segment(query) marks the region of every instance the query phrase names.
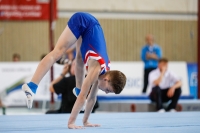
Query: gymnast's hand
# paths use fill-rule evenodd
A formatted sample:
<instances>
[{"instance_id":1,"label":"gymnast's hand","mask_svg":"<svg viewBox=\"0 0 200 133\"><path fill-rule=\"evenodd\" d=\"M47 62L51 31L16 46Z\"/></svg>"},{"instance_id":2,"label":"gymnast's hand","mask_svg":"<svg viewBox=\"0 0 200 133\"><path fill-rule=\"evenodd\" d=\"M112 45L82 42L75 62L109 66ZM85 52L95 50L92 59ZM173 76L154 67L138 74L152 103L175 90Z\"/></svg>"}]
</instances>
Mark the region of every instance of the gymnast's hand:
<instances>
[{"instance_id":1,"label":"gymnast's hand","mask_svg":"<svg viewBox=\"0 0 200 133\"><path fill-rule=\"evenodd\" d=\"M68 128L71 129L84 129L84 127L82 126L77 126L74 124L68 124Z\"/></svg>"},{"instance_id":2,"label":"gymnast's hand","mask_svg":"<svg viewBox=\"0 0 200 133\"><path fill-rule=\"evenodd\" d=\"M84 122L84 127L100 127L100 125L98 124L92 124L88 122L86 122L85 124Z\"/></svg>"}]
</instances>

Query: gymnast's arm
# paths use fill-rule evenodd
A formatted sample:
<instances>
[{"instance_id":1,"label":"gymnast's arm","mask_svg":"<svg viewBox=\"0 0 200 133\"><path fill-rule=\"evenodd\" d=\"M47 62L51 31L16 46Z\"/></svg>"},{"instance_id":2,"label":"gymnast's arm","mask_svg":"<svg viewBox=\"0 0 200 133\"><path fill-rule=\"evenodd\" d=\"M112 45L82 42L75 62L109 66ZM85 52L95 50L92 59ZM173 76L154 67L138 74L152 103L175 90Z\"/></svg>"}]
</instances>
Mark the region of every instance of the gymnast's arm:
<instances>
[{"instance_id":1,"label":"gymnast's arm","mask_svg":"<svg viewBox=\"0 0 200 133\"><path fill-rule=\"evenodd\" d=\"M89 60L88 63L88 72L87 76L84 80L81 88L81 91L78 97L77 98L77 99L72 110L72 112L69 119L68 124L68 128L73 129L81 128L83 127L77 126L74 124L78 114L79 114L80 111L83 106L90 89L90 86L98 80L98 77L101 70L100 64L95 60Z\"/></svg>"},{"instance_id":2,"label":"gymnast's arm","mask_svg":"<svg viewBox=\"0 0 200 133\"><path fill-rule=\"evenodd\" d=\"M97 127L101 125L95 124L90 124L88 121L89 116L96 102L96 96L98 91L97 84L98 86L98 81L96 81L93 85L89 94L89 95L87 99L87 103L84 115L83 121L83 125L86 127Z\"/></svg>"}]
</instances>

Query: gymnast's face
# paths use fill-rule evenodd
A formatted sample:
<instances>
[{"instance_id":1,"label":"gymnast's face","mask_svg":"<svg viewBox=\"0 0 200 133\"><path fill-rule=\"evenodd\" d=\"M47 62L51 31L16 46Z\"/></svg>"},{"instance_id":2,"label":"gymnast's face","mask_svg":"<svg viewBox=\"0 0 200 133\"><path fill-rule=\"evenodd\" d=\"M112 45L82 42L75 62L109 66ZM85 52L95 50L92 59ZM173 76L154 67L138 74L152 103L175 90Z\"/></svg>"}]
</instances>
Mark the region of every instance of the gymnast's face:
<instances>
[{"instance_id":1,"label":"gymnast's face","mask_svg":"<svg viewBox=\"0 0 200 133\"><path fill-rule=\"evenodd\" d=\"M109 80L106 76L105 78L98 80L98 88L103 91L107 94L110 93L114 93L113 89L114 88L110 85Z\"/></svg>"}]
</instances>

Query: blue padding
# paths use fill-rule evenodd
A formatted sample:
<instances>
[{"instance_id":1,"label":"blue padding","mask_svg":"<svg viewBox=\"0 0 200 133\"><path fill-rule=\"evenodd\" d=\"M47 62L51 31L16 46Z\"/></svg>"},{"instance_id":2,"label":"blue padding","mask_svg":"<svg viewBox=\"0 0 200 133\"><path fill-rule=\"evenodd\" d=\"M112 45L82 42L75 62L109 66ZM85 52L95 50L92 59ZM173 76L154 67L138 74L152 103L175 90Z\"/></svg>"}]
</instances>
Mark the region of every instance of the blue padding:
<instances>
[{"instance_id":1,"label":"blue padding","mask_svg":"<svg viewBox=\"0 0 200 133\"><path fill-rule=\"evenodd\" d=\"M97 96L97 98L99 101L104 100L149 100L149 97L145 95L141 95L137 96ZM194 99L194 97L190 95L186 96L187 95L183 96L182 96L178 99L185 100ZM59 95L58 98L58 100L61 100L62 99L62 95Z\"/></svg>"},{"instance_id":2,"label":"blue padding","mask_svg":"<svg viewBox=\"0 0 200 133\"><path fill-rule=\"evenodd\" d=\"M148 96L144 96L140 95L142 96L99 96L97 97L99 101L100 100L148 100L149 99Z\"/></svg>"},{"instance_id":3,"label":"blue padding","mask_svg":"<svg viewBox=\"0 0 200 133\"><path fill-rule=\"evenodd\" d=\"M149 97L145 95L141 95L137 96L99 96L97 97L99 101L100 100L149 100ZM194 99L194 97L190 95L186 96L182 96L178 99Z\"/></svg>"},{"instance_id":4,"label":"blue padding","mask_svg":"<svg viewBox=\"0 0 200 133\"><path fill-rule=\"evenodd\" d=\"M194 96L190 95L186 96L181 96L180 99L194 99Z\"/></svg>"},{"instance_id":5,"label":"blue padding","mask_svg":"<svg viewBox=\"0 0 200 133\"><path fill-rule=\"evenodd\" d=\"M61 100L62 99L62 95L60 95L62 94L58 95L57 100Z\"/></svg>"}]
</instances>

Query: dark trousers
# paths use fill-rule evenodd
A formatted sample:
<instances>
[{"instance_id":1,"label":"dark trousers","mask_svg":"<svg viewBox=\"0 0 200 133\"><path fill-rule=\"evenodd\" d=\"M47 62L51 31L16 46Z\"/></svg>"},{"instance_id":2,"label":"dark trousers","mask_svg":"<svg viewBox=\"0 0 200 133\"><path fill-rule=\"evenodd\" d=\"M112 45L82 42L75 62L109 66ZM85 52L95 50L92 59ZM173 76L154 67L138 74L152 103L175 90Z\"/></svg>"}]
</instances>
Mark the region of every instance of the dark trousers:
<instances>
[{"instance_id":1,"label":"dark trousers","mask_svg":"<svg viewBox=\"0 0 200 133\"><path fill-rule=\"evenodd\" d=\"M49 110L45 113L48 114L57 114L61 113L60 110Z\"/></svg>"},{"instance_id":2,"label":"dark trousers","mask_svg":"<svg viewBox=\"0 0 200 133\"><path fill-rule=\"evenodd\" d=\"M148 78L149 74L151 71L157 69L155 68L147 68L145 69L144 70L144 77L143 84L143 88L142 92L145 93L146 93L147 88L148 84Z\"/></svg>"},{"instance_id":3,"label":"dark trousers","mask_svg":"<svg viewBox=\"0 0 200 133\"><path fill-rule=\"evenodd\" d=\"M62 112L60 108L59 110L49 110L45 113L48 114L54 114L67 113L72 113L70 112ZM80 111L80 113L84 113L84 111ZM94 113L93 111L92 113Z\"/></svg>"},{"instance_id":4,"label":"dark trousers","mask_svg":"<svg viewBox=\"0 0 200 133\"><path fill-rule=\"evenodd\" d=\"M150 94L150 98L152 102L156 102L157 111L158 110L163 109L163 103L168 102L170 99L171 101L171 102L167 108L166 110L169 111L171 109L175 109L179 98L181 94L181 88L177 88L175 91L173 96L172 97L168 97L167 94L167 93L169 89L170 88L166 89L160 89L160 87L159 86L155 86L157 87L152 88L152 92Z\"/></svg>"}]
</instances>

